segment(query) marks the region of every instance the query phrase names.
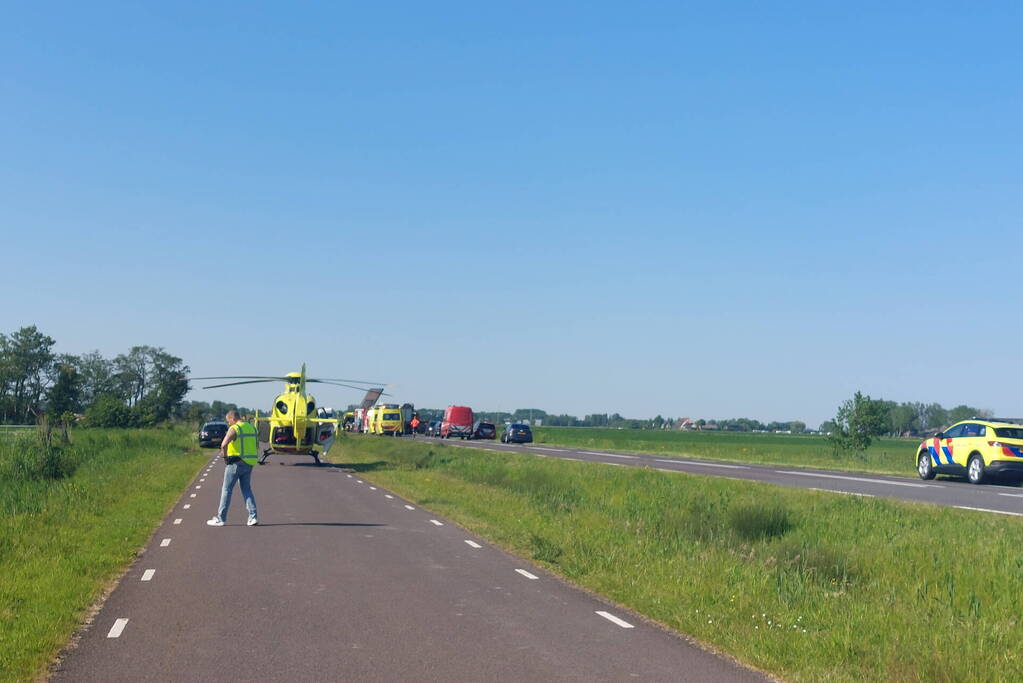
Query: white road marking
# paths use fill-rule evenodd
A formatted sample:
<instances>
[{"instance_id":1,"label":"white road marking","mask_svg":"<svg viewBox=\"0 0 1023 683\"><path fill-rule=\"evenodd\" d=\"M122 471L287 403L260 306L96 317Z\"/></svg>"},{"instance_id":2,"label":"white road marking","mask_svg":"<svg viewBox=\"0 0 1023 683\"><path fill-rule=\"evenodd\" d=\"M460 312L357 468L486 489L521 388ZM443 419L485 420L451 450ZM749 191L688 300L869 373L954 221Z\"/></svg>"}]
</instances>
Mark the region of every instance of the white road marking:
<instances>
[{"instance_id":1,"label":"white road marking","mask_svg":"<svg viewBox=\"0 0 1023 683\"><path fill-rule=\"evenodd\" d=\"M171 542L171 538L165 538L161 541L160 545L161 547L165 547L169 546Z\"/></svg>"},{"instance_id":2,"label":"white road marking","mask_svg":"<svg viewBox=\"0 0 1023 683\"><path fill-rule=\"evenodd\" d=\"M191 505L189 504L185 504L183 507L183 509L190 509Z\"/></svg>"},{"instance_id":3,"label":"white road marking","mask_svg":"<svg viewBox=\"0 0 1023 683\"><path fill-rule=\"evenodd\" d=\"M415 510L415 508L413 506L409 505L406 504L404 507L409 510Z\"/></svg>"},{"instance_id":4,"label":"white road marking","mask_svg":"<svg viewBox=\"0 0 1023 683\"><path fill-rule=\"evenodd\" d=\"M373 491L377 490L377 488L373 486L369 486L370 490L375 490Z\"/></svg>"},{"instance_id":5,"label":"white road marking","mask_svg":"<svg viewBox=\"0 0 1023 683\"><path fill-rule=\"evenodd\" d=\"M479 549L483 547L479 544L471 540L465 540L465 543L472 547L476 549Z\"/></svg>"},{"instance_id":6,"label":"white road marking","mask_svg":"<svg viewBox=\"0 0 1023 683\"><path fill-rule=\"evenodd\" d=\"M562 457L561 460L569 460L576 461L589 462L585 460L580 458L568 457Z\"/></svg>"},{"instance_id":7,"label":"white road marking","mask_svg":"<svg viewBox=\"0 0 1023 683\"><path fill-rule=\"evenodd\" d=\"M181 524L183 520L180 518L178 518L174 520L173 524L175 525L179 525Z\"/></svg>"},{"instance_id":8,"label":"white road marking","mask_svg":"<svg viewBox=\"0 0 1023 683\"><path fill-rule=\"evenodd\" d=\"M197 496L197 494L193 493L191 495L190 493L190 498L196 498Z\"/></svg>"},{"instance_id":9,"label":"white road marking","mask_svg":"<svg viewBox=\"0 0 1023 683\"><path fill-rule=\"evenodd\" d=\"M353 478L353 475L349 474L347 474L347 478Z\"/></svg>"},{"instance_id":10,"label":"white road marking","mask_svg":"<svg viewBox=\"0 0 1023 683\"><path fill-rule=\"evenodd\" d=\"M563 452L566 450L564 449L546 447L532 446L531 448L538 450L542 450L556 452Z\"/></svg>"},{"instance_id":11,"label":"white road marking","mask_svg":"<svg viewBox=\"0 0 1023 683\"><path fill-rule=\"evenodd\" d=\"M538 580L539 577L534 575L529 572L522 569L515 569L515 571L528 579L533 580Z\"/></svg>"},{"instance_id":12,"label":"white road marking","mask_svg":"<svg viewBox=\"0 0 1023 683\"><path fill-rule=\"evenodd\" d=\"M201 478L200 481L200 482L204 482L205 480L205 478Z\"/></svg>"},{"instance_id":13,"label":"white road marking","mask_svg":"<svg viewBox=\"0 0 1023 683\"><path fill-rule=\"evenodd\" d=\"M612 466L625 467L626 465L622 463L607 462L604 462L596 464L603 464L608 466Z\"/></svg>"},{"instance_id":14,"label":"white road marking","mask_svg":"<svg viewBox=\"0 0 1023 683\"><path fill-rule=\"evenodd\" d=\"M999 493L998 495L1002 496L1011 497L1023 498L1023 494L1017 494Z\"/></svg>"},{"instance_id":15,"label":"white road marking","mask_svg":"<svg viewBox=\"0 0 1023 683\"><path fill-rule=\"evenodd\" d=\"M357 483L363 484L365 482L361 480L357 480L356 479Z\"/></svg>"},{"instance_id":16,"label":"white road marking","mask_svg":"<svg viewBox=\"0 0 1023 683\"><path fill-rule=\"evenodd\" d=\"M1014 516L1018 516L1023 517L1023 513L1016 512L1012 512L997 510L973 507L965 506L953 506L961 509L999 514Z\"/></svg>"},{"instance_id":17,"label":"white road marking","mask_svg":"<svg viewBox=\"0 0 1023 683\"><path fill-rule=\"evenodd\" d=\"M391 499L395 498L392 495L388 494L384 494L386 498Z\"/></svg>"},{"instance_id":18,"label":"white road marking","mask_svg":"<svg viewBox=\"0 0 1023 683\"><path fill-rule=\"evenodd\" d=\"M195 490L198 490L202 488L201 485L197 485L195 488L197 489Z\"/></svg>"},{"instance_id":19,"label":"white road marking","mask_svg":"<svg viewBox=\"0 0 1023 683\"><path fill-rule=\"evenodd\" d=\"M775 471L777 473L802 476L828 478L852 481L900 486L918 488L929 488L934 485L912 483L908 482L897 482L885 480L837 475L792 471Z\"/></svg>"},{"instance_id":20,"label":"white road marking","mask_svg":"<svg viewBox=\"0 0 1023 683\"><path fill-rule=\"evenodd\" d=\"M623 628L634 628L633 625L605 611L596 611L596 615L597 614Z\"/></svg>"},{"instance_id":21,"label":"white road marking","mask_svg":"<svg viewBox=\"0 0 1023 683\"><path fill-rule=\"evenodd\" d=\"M692 465L733 469L751 469L746 466L716 463L693 461L680 460L676 459L672 460L666 459L654 459L658 462L675 464Z\"/></svg>"},{"instance_id":22,"label":"white road marking","mask_svg":"<svg viewBox=\"0 0 1023 683\"><path fill-rule=\"evenodd\" d=\"M140 581L150 581L155 573L155 569L146 569Z\"/></svg>"},{"instance_id":23,"label":"white road marking","mask_svg":"<svg viewBox=\"0 0 1023 683\"><path fill-rule=\"evenodd\" d=\"M811 487L808 490L833 493L846 495L850 495L862 497L876 497L875 495L856 492L845 491Z\"/></svg>"},{"instance_id":24,"label":"white road marking","mask_svg":"<svg viewBox=\"0 0 1023 683\"><path fill-rule=\"evenodd\" d=\"M431 519L430 522L435 525L438 526L443 526L443 523L437 520Z\"/></svg>"},{"instance_id":25,"label":"white road marking","mask_svg":"<svg viewBox=\"0 0 1023 683\"><path fill-rule=\"evenodd\" d=\"M629 459L637 459L639 456L617 454L611 453L600 452L586 451L581 451L581 453L602 456L618 458Z\"/></svg>"},{"instance_id":26,"label":"white road marking","mask_svg":"<svg viewBox=\"0 0 1023 683\"><path fill-rule=\"evenodd\" d=\"M129 620L126 618L120 618L116 620L108 633L108 638L118 638L122 633Z\"/></svg>"}]
</instances>

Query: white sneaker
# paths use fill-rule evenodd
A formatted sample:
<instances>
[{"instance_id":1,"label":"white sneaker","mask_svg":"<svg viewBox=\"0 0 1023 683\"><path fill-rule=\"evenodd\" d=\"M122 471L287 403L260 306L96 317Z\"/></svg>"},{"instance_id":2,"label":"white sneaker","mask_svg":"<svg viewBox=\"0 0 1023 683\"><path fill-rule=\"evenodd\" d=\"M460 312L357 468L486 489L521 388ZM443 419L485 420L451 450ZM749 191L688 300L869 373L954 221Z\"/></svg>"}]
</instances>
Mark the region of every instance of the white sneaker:
<instances>
[{"instance_id":1,"label":"white sneaker","mask_svg":"<svg viewBox=\"0 0 1023 683\"><path fill-rule=\"evenodd\" d=\"M214 526L219 527L224 526L225 523L219 517L215 517L207 520L206 524L210 526Z\"/></svg>"},{"instance_id":2,"label":"white sneaker","mask_svg":"<svg viewBox=\"0 0 1023 683\"><path fill-rule=\"evenodd\" d=\"M259 524L257 523L259 523L257 518L249 518L247 522L248 527L249 526L254 526Z\"/></svg>"}]
</instances>

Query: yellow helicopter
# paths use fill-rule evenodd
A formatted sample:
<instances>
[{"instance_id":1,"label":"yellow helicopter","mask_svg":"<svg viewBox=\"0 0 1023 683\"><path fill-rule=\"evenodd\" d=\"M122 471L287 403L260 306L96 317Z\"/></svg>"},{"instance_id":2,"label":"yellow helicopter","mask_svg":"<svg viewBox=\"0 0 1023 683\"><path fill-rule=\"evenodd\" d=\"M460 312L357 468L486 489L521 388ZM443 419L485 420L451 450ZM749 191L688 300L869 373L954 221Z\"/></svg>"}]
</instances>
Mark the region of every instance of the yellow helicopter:
<instances>
[{"instance_id":1,"label":"yellow helicopter","mask_svg":"<svg viewBox=\"0 0 1023 683\"><path fill-rule=\"evenodd\" d=\"M304 362L300 372L293 372L281 377L251 376L193 377L194 381L222 379L245 380L201 387L207 389L264 382L281 381L286 383L285 391L276 397L269 417L261 417L257 414L254 421L262 454L259 461L262 465L270 455L276 453L311 455L319 465L321 455L328 452L337 434L338 419L327 417L326 412L318 408L314 397L306 392L306 383L319 383L345 387L367 392L363 403L374 403L383 393L383 388L371 388L354 386L358 384L370 385L383 383L343 379L307 378Z\"/></svg>"}]
</instances>

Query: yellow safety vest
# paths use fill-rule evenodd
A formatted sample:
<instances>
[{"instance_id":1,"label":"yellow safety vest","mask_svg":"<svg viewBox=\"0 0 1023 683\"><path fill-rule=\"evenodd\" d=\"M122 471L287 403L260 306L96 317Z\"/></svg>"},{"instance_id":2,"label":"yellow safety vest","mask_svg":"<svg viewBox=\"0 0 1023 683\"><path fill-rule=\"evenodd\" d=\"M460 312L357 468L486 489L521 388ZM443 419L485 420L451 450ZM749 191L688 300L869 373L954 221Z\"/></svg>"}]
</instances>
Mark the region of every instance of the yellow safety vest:
<instances>
[{"instance_id":1,"label":"yellow safety vest","mask_svg":"<svg viewBox=\"0 0 1023 683\"><path fill-rule=\"evenodd\" d=\"M259 454L258 439L257 430L250 424L243 421L238 421L230 428L236 430L237 437L227 444L227 457L241 457L245 463L254 466L258 464Z\"/></svg>"}]
</instances>

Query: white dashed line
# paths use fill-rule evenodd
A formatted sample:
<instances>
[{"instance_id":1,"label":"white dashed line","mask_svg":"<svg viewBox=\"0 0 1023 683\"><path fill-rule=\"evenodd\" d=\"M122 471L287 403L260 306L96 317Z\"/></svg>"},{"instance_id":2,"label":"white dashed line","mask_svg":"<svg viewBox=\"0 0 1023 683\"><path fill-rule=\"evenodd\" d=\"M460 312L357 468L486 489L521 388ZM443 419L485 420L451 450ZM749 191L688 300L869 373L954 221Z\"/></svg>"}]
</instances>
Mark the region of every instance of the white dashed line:
<instances>
[{"instance_id":1,"label":"white dashed line","mask_svg":"<svg viewBox=\"0 0 1023 683\"><path fill-rule=\"evenodd\" d=\"M126 618L119 618L114 623L107 635L108 638L118 638L122 633L129 620Z\"/></svg>"},{"instance_id":2,"label":"white dashed line","mask_svg":"<svg viewBox=\"0 0 1023 683\"><path fill-rule=\"evenodd\" d=\"M610 457L628 459L637 459L638 456L629 455L625 455L610 453L597 452L587 451L581 451L581 453L593 455Z\"/></svg>"},{"instance_id":3,"label":"white dashed line","mask_svg":"<svg viewBox=\"0 0 1023 683\"><path fill-rule=\"evenodd\" d=\"M479 549L483 547L479 544L471 540L465 540L465 543L472 547L476 549Z\"/></svg>"},{"instance_id":4,"label":"white dashed line","mask_svg":"<svg viewBox=\"0 0 1023 683\"><path fill-rule=\"evenodd\" d=\"M364 484L364 481L360 480L356 480L356 482L360 484Z\"/></svg>"},{"instance_id":5,"label":"white dashed line","mask_svg":"<svg viewBox=\"0 0 1023 683\"><path fill-rule=\"evenodd\" d=\"M1012 512L989 509L965 506L953 506L961 509L985 512L1006 515L1023 517L1023 513L1016 512Z\"/></svg>"},{"instance_id":6,"label":"white dashed line","mask_svg":"<svg viewBox=\"0 0 1023 683\"><path fill-rule=\"evenodd\" d=\"M197 490L201 489L202 488L201 485L198 485L194 488Z\"/></svg>"},{"instance_id":7,"label":"white dashed line","mask_svg":"<svg viewBox=\"0 0 1023 683\"><path fill-rule=\"evenodd\" d=\"M205 480L205 478L201 478L200 481L200 482L204 482Z\"/></svg>"},{"instance_id":8,"label":"white dashed line","mask_svg":"<svg viewBox=\"0 0 1023 683\"><path fill-rule=\"evenodd\" d=\"M918 488L927 488L934 487L934 485L912 483L908 482L898 482L886 480L846 476L794 471L776 471L776 473L783 474L844 480L871 483L891 485Z\"/></svg>"},{"instance_id":9,"label":"white dashed line","mask_svg":"<svg viewBox=\"0 0 1023 683\"><path fill-rule=\"evenodd\" d=\"M531 448L538 450L542 450L556 452L565 452L565 449L552 448L548 447L542 447L534 446Z\"/></svg>"},{"instance_id":10,"label":"white dashed line","mask_svg":"<svg viewBox=\"0 0 1023 683\"><path fill-rule=\"evenodd\" d=\"M140 581L146 581L146 582L150 581L155 573L155 569L146 569Z\"/></svg>"},{"instance_id":11,"label":"white dashed line","mask_svg":"<svg viewBox=\"0 0 1023 683\"><path fill-rule=\"evenodd\" d=\"M190 509L191 505L189 504L185 504L183 507L183 509Z\"/></svg>"},{"instance_id":12,"label":"white dashed line","mask_svg":"<svg viewBox=\"0 0 1023 683\"><path fill-rule=\"evenodd\" d=\"M353 475L349 474L347 474L347 478L353 478Z\"/></svg>"},{"instance_id":13,"label":"white dashed line","mask_svg":"<svg viewBox=\"0 0 1023 683\"><path fill-rule=\"evenodd\" d=\"M668 459L654 459L658 462L685 465L691 465L732 469L751 469L746 466L716 463L693 461L680 460L676 459L672 460Z\"/></svg>"},{"instance_id":14,"label":"white dashed line","mask_svg":"<svg viewBox=\"0 0 1023 683\"><path fill-rule=\"evenodd\" d=\"M161 541L160 546L162 547L166 547L170 545L172 539L170 538L165 538Z\"/></svg>"},{"instance_id":15,"label":"white dashed line","mask_svg":"<svg viewBox=\"0 0 1023 683\"><path fill-rule=\"evenodd\" d=\"M596 615L597 614L623 628L634 628L633 625L605 611L596 611Z\"/></svg>"},{"instance_id":16,"label":"white dashed line","mask_svg":"<svg viewBox=\"0 0 1023 683\"><path fill-rule=\"evenodd\" d=\"M852 492L846 491L817 488L812 487L807 490L833 493L837 494L848 495L863 497L876 497L875 495L856 492Z\"/></svg>"},{"instance_id":17,"label":"white dashed line","mask_svg":"<svg viewBox=\"0 0 1023 683\"><path fill-rule=\"evenodd\" d=\"M392 499L394 498L395 497L389 494L384 494L386 498L391 499Z\"/></svg>"},{"instance_id":18,"label":"white dashed line","mask_svg":"<svg viewBox=\"0 0 1023 683\"><path fill-rule=\"evenodd\" d=\"M443 523L437 520L430 519L432 520L429 521L433 524L437 526L443 526Z\"/></svg>"},{"instance_id":19,"label":"white dashed line","mask_svg":"<svg viewBox=\"0 0 1023 683\"><path fill-rule=\"evenodd\" d=\"M373 486L370 486L369 488L374 491L378 489L377 488Z\"/></svg>"},{"instance_id":20,"label":"white dashed line","mask_svg":"<svg viewBox=\"0 0 1023 683\"><path fill-rule=\"evenodd\" d=\"M191 495L190 493L190 498L196 498L197 496L197 494L193 493Z\"/></svg>"},{"instance_id":21,"label":"white dashed line","mask_svg":"<svg viewBox=\"0 0 1023 683\"><path fill-rule=\"evenodd\" d=\"M999 493L998 495L1002 496L1011 497L1023 498L1023 494L1017 494Z\"/></svg>"},{"instance_id":22,"label":"white dashed line","mask_svg":"<svg viewBox=\"0 0 1023 683\"><path fill-rule=\"evenodd\" d=\"M178 518L174 520L173 524L175 525L179 525L183 522L182 518Z\"/></svg>"},{"instance_id":23,"label":"white dashed line","mask_svg":"<svg viewBox=\"0 0 1023 683\"><path fill-rule=\"evenodd\" d=\"M533 580L538 580L538 577L525 570L521 569L515 569L515 571L528 579Z\"/></svg>"},{"instance_id":24,"label":"white dashed line","mask_svg":"<svg viewBox=\"0 0 1023 683\"><path fill-rule=\"evenodd\" d=\"M409 510L415 510L415 508L413 506L409 505L406 504L404 507Z\"/></svg>"}]
</instances>

